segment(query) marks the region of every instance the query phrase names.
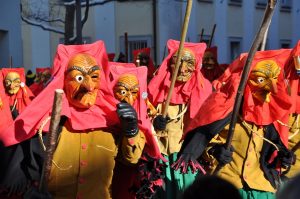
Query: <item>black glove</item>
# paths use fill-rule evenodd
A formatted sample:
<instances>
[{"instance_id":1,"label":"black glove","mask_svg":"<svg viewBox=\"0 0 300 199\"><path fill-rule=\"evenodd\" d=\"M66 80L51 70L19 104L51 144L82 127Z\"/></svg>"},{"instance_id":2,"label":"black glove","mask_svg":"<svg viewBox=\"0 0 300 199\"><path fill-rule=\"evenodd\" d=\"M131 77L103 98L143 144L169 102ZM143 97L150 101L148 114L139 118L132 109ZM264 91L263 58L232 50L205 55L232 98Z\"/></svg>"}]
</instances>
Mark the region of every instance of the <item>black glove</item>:
<instances>
[{"instance_id":1,"label":"black glove","mask_svg":"<svg viewBox=\"0 0 300 199\"><path fill-rule=\"evenodd\" d=\"M292 151L286 150L281 150L279 151L277 156L279 161L280 161L282 167L286 169L292 165L295 164L296 157L294 153Z\"/></svg>"},{"instance_id":2,"label":"black glove","mask_svg":"<svg viewBox=\"0 0 300 199\"><path fill-rule=\"evenodd\" d=\"M166 129L166 125L167 123L170 118L168 117L163 117L163 115L157 115L154 119L153 121L153 125L155 130L159 130L161 131Z\"/></svg>"},{"instance_id":3,"label":"black glove","mask_svg":"<svg viewBox=\"0 0 300 199\"><path fill-rule=\"evenodd\" d=\"M131 105L127 103L122 102L118 104L117 105L117 113L119 117L124 135L127 137L133 137L137 135L139 130L138 127L138 121L137 114L135 110Z\"/></svg>"},{"instance_id":4,"label":"black glove","mask_svg":"<svg viewBox=\"0 0 300 199\"><path fill-rule=\"evenodd\" d=\"M220 166L225 166L223 165L227 164L233 160L232 157L232 156L234 149L231 145L229 149L226 149L225 145L216 145L209 150L209 154L213 155L217 160Z\"/></svg>"},{"instance_id":5,"label":"black glove","mask_svg":"<svg viewBox=\"0 0 300 199\"><path fill-rule=\"evenodd\" d=\"M23 198L26 199L52 199L52 197L50 193L48 192L41 192L37 189L39 188L37 188L33 186L34 187L32 187L24 194Z\"/></svg>"},{"instance_id":6,"label":"black glove","mask_svg":"<svg viewBox=\"0 0 300 199\"><path fill-rule=\"evenodd\" d=\"M183 173L187 173L188 167L190 167L193 173L198 170L201 170L204 174L205 172L202 167L197 160L201 155L209 142L210 138L206 135L204 133L200 132L200 128L196 128L198 129L192 130L195 132L190 132L185 139L181 149L179 153L178 154L178 158L175 163L171 165L172 168L176 170L180 170L182 174Z\"/></svg>"}]
</instances>

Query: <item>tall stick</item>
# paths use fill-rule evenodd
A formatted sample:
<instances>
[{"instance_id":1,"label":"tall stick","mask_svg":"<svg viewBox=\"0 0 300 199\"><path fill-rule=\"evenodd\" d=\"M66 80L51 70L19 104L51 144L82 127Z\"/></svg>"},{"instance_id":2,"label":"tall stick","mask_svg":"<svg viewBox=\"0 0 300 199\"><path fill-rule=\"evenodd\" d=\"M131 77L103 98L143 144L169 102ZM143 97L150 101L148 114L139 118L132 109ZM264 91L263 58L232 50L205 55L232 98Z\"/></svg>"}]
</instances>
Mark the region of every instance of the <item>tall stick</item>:
<instances>
[{"instance_id":1,"label":"tall stick","mask_svg":"<svg viewBox=\"0 0 300 199\"><path fill-rule=\"evenodd\" d=\"M129 57L128 50L128 34L126 31L124 35L125 49L125 61L127 64L129 59L127 58Z\"/></svg>"},{"instance_id":2,"label":"tall stick","mask_svg":"<svg viewBox=\"0 0 300 199\"><path fill-rule=\"evenodd\" d=\"M243 70L241 80L238 88L237 95L236 97L230 124L229 129L228 135L226 141L226 148L228 149L230 148L237 119L237 117L240 107L242 98L250 69L254 56L258 48L262 41L264 35L268 28L270 24L271 19L273 15L274 9L276 4L276 0L269 0L264 15L260 28L254 39L250 50L247 58L245 66ZM215 174L220 170L222 166L218 165L214 173Z\"/></svg>"},{"instance_id":3,"label":"tall stick","mask_svg":"<svg viewBox=\"0 0 300 199\"><path fill-rule=\"evenodd\" d=\"M13 59L11 55L9 59L9 65L11 69L13 65Z\"/></svg>"},{"instance_id":4,"label":"tall stick","mask_svg":"<svg viewBox=\"0 0 300 199\"><path fill-rule=\"evenodd\" d=\"M214 35L216 27L216 24L214 24L210 38L209 42L208 43L208 48L212 47L211 46Z\"/></svg>"},{"instance_id":5,"label":"tall stick","mask_svg":"<svg viewBox=\"0 0 300 199\"><path fill-rule=\"evenodd\" d=\"M184 43L185 40L188 27L190 15L192 7L192 0L188 0L187 3L185 16L183 25L180 43L178 51L178 55L177 55L175 68L172 74L171 84L170 87L167 98L165 102L164 108L163 111L163 117L166 117L170 101L173 91L176 79L181 61L182 54Z\"/></svg>"},{"instance_id":6,"label":"tall stick","mask_svg":"<svg viewBox=\"0 0 300 199\"><path fill-rule=\"evenodd\" d=\"M199 42L202 42L203 41L204 29L205 28L202 28L200 36L200 38Z\"/></svg>"},{"instance_id":7,"label":"tall stick","mask_svg":"<svg viewBox=\"0 0 300 199\"><path fill-rule=\"evenodd\" d=\"M264 35L263 40L261 44L261 46L260 51L264 51L265 49L267 40L269 28L270 24L269 24L267 29ZM270 22L271 24L271 19Z\"/></svg>"},{"instance_id":8,"label":"tall stick","mask_svg":"<svg viewBox=\"0 0 300 199\"><path fill-rule=\"evenodd\" d=\"M47 141L46 145L45 158L43 166L41 179L39 187L40 192L45 192L47 189L47 185L49 178L52 165L52 162L53 156L56 146L58 135L58 129L61 117L61 113L62 101L63 90L59 89L56 89L55 92L54 100L52 109L50 125L49 129L49 133L47 135Z\"/></svg>"}]
</instances>

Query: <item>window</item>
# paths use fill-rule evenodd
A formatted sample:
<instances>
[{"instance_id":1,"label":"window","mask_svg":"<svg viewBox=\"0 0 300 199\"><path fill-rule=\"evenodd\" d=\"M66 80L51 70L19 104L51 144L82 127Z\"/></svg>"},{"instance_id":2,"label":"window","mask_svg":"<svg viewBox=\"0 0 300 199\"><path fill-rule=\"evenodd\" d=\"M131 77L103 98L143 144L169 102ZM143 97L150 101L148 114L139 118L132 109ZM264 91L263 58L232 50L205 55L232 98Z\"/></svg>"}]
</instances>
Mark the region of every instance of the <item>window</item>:
<instances>
[{"instance_id":1,"label":"window","mask_svg":"<svg viewBox=\"0 0 300 199\"><path fill-rule=\"evenodd\" d=\"M228 3L229 5L236 6L241 6L242 4L242 0L229 0Z\"/></svg>"},{"instance_id":2,"label":"window","mask_svg":"<svg viewBox=\"0 0 300 199\"><path fill-rule=\"evenodd\" d=\"M290 12L291 10L292 2L291 1L293 0L281 0L280 5L280 11L285 12Z\"/></svg>"},{"instance_id":3,"label":"window","mask_svg":"<svg viewBox=\"0 0 300 199\"><path fill-rule=\"evenodd\" d=\"M280 40L281 49L282 48L288 49L291 48L291 40Z\"/></svg>"},{"instance_id":4,"label":"window","mask_svg":"<svg viewBox=\"0 0 300 199\"><path fill-rule=\"evenodd\" d=\"M213 3L213 0L198 0L199 2L208 3Z\"/></svg>"},{"instance_id":5,"label":"window","mask_svg":"<svg viewBox=\"0 0 300 199\"><path fill-rule=\"evenodd\" d=\"M132 62L133 60L133 51L137 49L140 49L150 47L152 46L152 40L151 36L128 36L128 62ZM125 38L126 37L122 36L120 38L120 53L121 51L124 55L125 53Z\"/></svg>"},{"instance_id":6,"label":"window","mask_svg":"<svg viewBox=\"0 0 300 199\"><path fill-rule=\"evenodd\" d=\"M261 9L265 9L266 6L268 2L268 0L256 0L256 8Z\"/></svg>"},{"instance_id":7,"label":"window","mask_svg":"<svg viewBox=\"0 0 300 199\"><path fill-rule=\"evenodd\" d=\"M242 38L236 37L230 37L229 40L229 48L230 55L229 59L230 57L230 62L231 62L241 54L241 44Z\"/></svg>"}]
</instances>

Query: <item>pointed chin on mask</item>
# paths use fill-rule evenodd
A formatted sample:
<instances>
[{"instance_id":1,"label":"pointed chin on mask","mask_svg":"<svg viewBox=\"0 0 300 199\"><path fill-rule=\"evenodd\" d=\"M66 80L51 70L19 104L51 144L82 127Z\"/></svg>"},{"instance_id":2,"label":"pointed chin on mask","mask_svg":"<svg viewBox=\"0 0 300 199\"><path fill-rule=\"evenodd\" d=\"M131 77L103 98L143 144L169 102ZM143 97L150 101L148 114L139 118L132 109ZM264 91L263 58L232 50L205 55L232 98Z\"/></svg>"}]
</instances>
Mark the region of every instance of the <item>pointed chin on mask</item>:
<instances>
[{"instance_id":1,"label":"pointed chin on mask","mask_svg":"<svg viewBox=\"0 0 300 199\"><path fill-rule=\"evenodd\" d=\"M250 87L253 97L262 103L267 102L265 103L269 103L271 94L276 94L277 92L277 87L278 77L280 73L280 68L277 64L277 63L272 60L263 60L265 61L258 62L251 72L248 80L248 84Z\"/></svg>"},{"instance_id":2,"label":"pointed chin on mask","mask_svg":"<svg viewBox=\"0 0 300 199\"><path fill-rule=\"evenodd\" d=\"M100 85L100 69L95 59L91 56L87 54L77 54L70 60L68 66L64 82L64 89L66 93L66 97L71 105L78 108L89 108L94 105L96 101L97 95Z\"/></svg>"}]
</instances>

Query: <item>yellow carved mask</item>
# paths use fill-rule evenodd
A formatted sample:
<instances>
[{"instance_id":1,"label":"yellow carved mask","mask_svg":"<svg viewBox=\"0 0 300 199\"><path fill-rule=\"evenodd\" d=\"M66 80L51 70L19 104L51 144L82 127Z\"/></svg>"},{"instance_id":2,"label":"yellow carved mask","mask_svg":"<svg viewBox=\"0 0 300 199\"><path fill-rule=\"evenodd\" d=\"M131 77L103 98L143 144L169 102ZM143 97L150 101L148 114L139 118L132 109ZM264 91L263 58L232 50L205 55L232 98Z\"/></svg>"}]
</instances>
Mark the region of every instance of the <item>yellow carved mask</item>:
<instances>
[{"instance_id":1,"label":"yellow carved mask","mask_svg":"<svg viewBox=\"0 0 300 199\"><path fill-rule=\"evenodd\" d=\"M124 74L120 76L120 77L114 88L114 92L115 98L119 100L119 101L123 101L128 103L131 105L133 105L138 96L139 88L139 84L138 80L136 76L131 74Z\"/></svg>"},{"instance_id":2,"label":"yellow carved mask","mask_svg":"<svg viewBox=\"0 0 300 199\"><path fill-rule=\"evenodd\" d=\"M94 105L97 97L97 93L100 87L100 68L97 63L94 57L90 55L86 54L77 54L69 61L66 73L65 72L64 89L69 103L75 107L82 108L88 108Z\"/></svg>"},{"instance_id":3,"label":"yellow carved mask","mask_svg":"<svg viewBox=\"0 0 300 199\"><path fill-rule=\"evenodd\" d=\"M275 61L271 60L263 60L265 61L258 62L251 72L248 80L248 84L250 87L253 96L261 102L265 102L269 103L270 101L270 97L271 93L272 93L276 94L278 90L277 89L277 85L278 77L280 73L280 68Z\"/></svg>"},{"instance_id":4,"label":"yellow carved mask","mask_svg":"<svg viewBox=\"0 0 300 199\"><path fill-rule=\"evenodd\" d=\"M16 72L9 72L6 76L4 80L4 83L6 91L8 94L12 95L16 94L19 90L21 86L21 84L20 75Z\"/></svg>"},{"instance_id":5,"label":"yellow carved mask","mask_svg":"<svg viewBox=\"0 0 300 199\"><path fill-rule=\"evenodd\" d=\"M195 65L196 63L194 54L190 49L184 48L183 50L182 57L180 61L180 64L176 80L178 82L187 82L191 77L195 69ZM178 51L172 56L170 66L173 72L175 69L176 62Z\"/></svg>"},{"instance_id":6,"label":"yellow carved mask","mask_svg":"<svg viewBox=\"0 0 300 199\"><path fill-rule=\"evenodd\" d=\"M204 53L203 60L203 67L210 70L214 69L217 64L218 66L217 60L215 58L213 53L208 51Z\"/></svg>"}]
</instances>

